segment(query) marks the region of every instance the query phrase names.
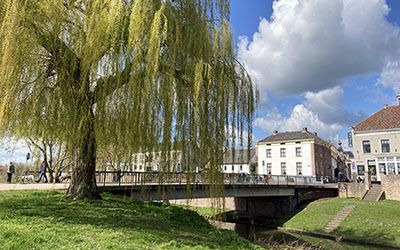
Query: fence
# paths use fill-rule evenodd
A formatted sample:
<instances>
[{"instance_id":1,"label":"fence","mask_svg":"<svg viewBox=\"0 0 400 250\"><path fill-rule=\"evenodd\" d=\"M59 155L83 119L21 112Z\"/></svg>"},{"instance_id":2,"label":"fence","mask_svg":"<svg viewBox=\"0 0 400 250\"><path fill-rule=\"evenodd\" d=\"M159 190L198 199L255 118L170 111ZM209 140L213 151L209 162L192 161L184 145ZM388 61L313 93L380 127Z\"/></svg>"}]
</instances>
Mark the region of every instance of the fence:
<instances>
[{"instance_id":1,"label":"fence","mask_svg":"<svg viewBox=\"0 0 400 250\"><path fill-rule=\"evenodd\" d=\"M125 171L96 171L96 179L97 185L132 185L136 186L141 185L154 185L158 184L183 185L200 185L198 184L206 185L210 183L206 173L174 172L147 172ZM261 175L239 174L221 174L219 183L223 183L227 185L282 185L305 186L309 186L322 185L326 183L335 183L336 181L331 177L319 176L315 177L309 176L297 176L275 175Z\"/></svg>"}]
</instances>

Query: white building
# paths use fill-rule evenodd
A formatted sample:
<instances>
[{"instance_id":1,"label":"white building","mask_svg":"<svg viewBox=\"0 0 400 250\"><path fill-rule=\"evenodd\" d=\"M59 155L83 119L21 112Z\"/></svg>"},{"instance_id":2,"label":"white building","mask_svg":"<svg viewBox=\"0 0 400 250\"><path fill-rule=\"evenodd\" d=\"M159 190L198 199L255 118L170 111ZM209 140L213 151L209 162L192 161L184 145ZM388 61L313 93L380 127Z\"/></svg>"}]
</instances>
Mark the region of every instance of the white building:
<instances>
[{"instance_id":1,"label":"white building","mask_svg":"<svg viewBox=\"0 0 400 250\"><path fill-rule=\"evenodd\" d=\"M331 148L330 150L331 144L318 137L316 133L310 133L306 127L301 131L279 133L276 131L270 136L260 141L256 145L258 167L257 165L257 173L261 175L277 175L300 176L334 176L334 169L332 165Z\"/></svg>"},{"instance_id":2,"label":"white building","mask_svg":"<svg viewBox=\"0 0 400 250\"><path fill-rule=\"evenodd\" d=\"M108 169L115 169L116 168L124 171L145 172L171 171L175 172L179 172L183 170L181 166L182 158L182 154L180 150L175 150L170 152L170 157L168 165L170 166L168 171L167 169L162 169L163 164L161 151L155 152L141 152L133 154L130 161L127 160L124 162L115 161L119 164L113 164L117 166L113 166L112 167L110 163Z\"/></svg>"},{"instance_id":3,"label":"white building","mask_svg":"<svg viewBox=\"0 0 400 250\"><path fill-rule=\"evenodd\" d=\"M250 153L246 150L228 150L228 151L224 153L223 161L224 161L222 166L221 167L223 173L230 173L228 174L234 173L238 174L242 173L249 174L251 173L251 166L253 163L255 167L256 161L256 157L255 150L251 148Z\"/></svg>"}]
</instances>

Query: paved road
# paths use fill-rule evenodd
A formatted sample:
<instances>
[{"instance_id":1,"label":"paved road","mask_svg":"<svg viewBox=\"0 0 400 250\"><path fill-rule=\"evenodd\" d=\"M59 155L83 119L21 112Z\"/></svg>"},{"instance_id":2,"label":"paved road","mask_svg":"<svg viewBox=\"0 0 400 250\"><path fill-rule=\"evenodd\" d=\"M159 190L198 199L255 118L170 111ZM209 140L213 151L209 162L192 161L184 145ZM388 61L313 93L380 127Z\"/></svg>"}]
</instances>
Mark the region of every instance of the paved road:
<instances>
[{"instance_id":1,"label":"paved road","mask_svg":"<svg viewBox=\"0 0 400 250\"><path fill-rule=\"evenodd\" d=\"M58 190L67 189L69 184L67 183L60 183L54 184L50 183L46 183L40 184L42 183L36 184L37 183L31 184L25 184L19 183L13 184L15 183L9 184L0 183L0 191L15 190Z\"/></svg>"}]
</instances>

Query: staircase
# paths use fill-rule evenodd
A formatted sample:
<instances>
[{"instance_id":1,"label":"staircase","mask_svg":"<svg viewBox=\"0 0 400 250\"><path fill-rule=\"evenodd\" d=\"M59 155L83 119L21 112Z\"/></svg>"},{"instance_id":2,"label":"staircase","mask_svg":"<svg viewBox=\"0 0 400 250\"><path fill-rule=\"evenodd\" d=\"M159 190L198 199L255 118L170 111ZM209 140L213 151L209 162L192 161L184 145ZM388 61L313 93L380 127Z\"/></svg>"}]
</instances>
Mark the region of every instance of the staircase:
<instances>
[{"instance_id":1,"label":"staircase","mask_svg":"<svg viewBox=\"0 0 400 250\"><path fill-rule=\"evenodd\" d=\"M370 190L367 191L362 200L369 201L379 201L382 197L384 192L382 190L381 186L378 184L373 184Z\"/></svg>"},{"instance_id":2,"label":"staircase","mask_svg":"<svg viewBox=\"0 0 400 250\"><path fill-rule=\"evenodd\" d=\"M324 230L326 233L330 233L336 229L340 224L341 222L345 220L348 215L352 212L355 207L354 205L347 205L349 206L345 206L333 219L325 226Z\"/></svg>"}]
</instances>

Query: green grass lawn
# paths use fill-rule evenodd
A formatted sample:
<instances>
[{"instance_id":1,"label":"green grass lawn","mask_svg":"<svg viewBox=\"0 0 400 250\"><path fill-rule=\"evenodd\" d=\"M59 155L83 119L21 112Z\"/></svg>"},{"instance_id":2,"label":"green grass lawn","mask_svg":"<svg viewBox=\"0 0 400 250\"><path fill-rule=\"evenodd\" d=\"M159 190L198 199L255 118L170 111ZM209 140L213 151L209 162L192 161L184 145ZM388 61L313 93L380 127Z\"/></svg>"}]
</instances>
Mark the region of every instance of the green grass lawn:
<instances>
[{"instance_id":1,"label":"green grass lawn","mask_svg":"<svg viewBox=\"0 0 400 250\"><path fill-rule=\"evenodd\" d=\"M297 214L284 224L285 227L303 229L313 231L323 232L325 226L345 205L357 205L353 211L340 225L333 233L334 234L350 238L385 243L400 244L400 201L395 201L387 200L376 202L368 202L355 199L340 199L337 198L325 200L317 201L310 204L302 211Z\"/></svg>"},{"instance_id":2,"label":"green grass lawn","mask_svg":"<svg viewBox=\"0 0 400 250\"><path fill-rule=\"evenodd\" d=\"M103 201L73 201L64 199L64 193L52 191L2 191L0 195L0 249L258 249L259 247L241 238L234 232L216 229L195 212L180 207L164 205L157 203L145 203L132 199L107 194L103 194Z\"/></svg>"}]
</instances>

